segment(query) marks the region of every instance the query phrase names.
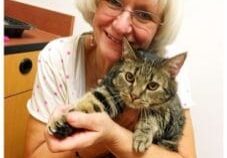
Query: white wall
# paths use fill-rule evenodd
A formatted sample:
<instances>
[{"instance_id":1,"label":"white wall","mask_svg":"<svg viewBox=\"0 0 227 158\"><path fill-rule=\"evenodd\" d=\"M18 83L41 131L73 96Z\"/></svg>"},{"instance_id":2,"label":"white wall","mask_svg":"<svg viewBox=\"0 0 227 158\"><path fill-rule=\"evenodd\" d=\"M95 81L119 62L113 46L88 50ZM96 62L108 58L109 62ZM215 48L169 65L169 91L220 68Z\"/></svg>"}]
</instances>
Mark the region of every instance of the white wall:
<instances>
[{"instance_id":1,"label":"white wall","mask_svg":"<svg viewBox=\"0 0 227 158\"><path fill-rule=\"evenodd\" d=\"M219 158L223 157L223 91L223 82L224 68L223 70L224 59L224 0L185 0L185 17L181 31L176 42L182 47L186 47L189 53L188 65L192 91L192 95L193 99L196 104L192 109L193 118L196 138L198 155L198 158Z\"/></svg>"},{"instance_id":2,"label":"white wall","mask_svg":"<svg viewBox=\"0 0 227 158\"><path fill-rule=\"evenodd\" d=\"M224 43L223 39L224 25L224 8L223 4L224 0L185 0L185 18L179 35L176 41L176 44L188 50L187 65L189 69L189 78L191 82L192 96L196 105L192 109L192 114L194 125L198 158L219 158L223 157L223 101L223 89L222 91L223 83ZM65 13L76 16L76 21L74 35L85 30L89 30L90 28L82 19L80 14L75 9L74 0L65 0L67 1L59 0L17 0L24 2Z\"/></svg>"}]
</instances>

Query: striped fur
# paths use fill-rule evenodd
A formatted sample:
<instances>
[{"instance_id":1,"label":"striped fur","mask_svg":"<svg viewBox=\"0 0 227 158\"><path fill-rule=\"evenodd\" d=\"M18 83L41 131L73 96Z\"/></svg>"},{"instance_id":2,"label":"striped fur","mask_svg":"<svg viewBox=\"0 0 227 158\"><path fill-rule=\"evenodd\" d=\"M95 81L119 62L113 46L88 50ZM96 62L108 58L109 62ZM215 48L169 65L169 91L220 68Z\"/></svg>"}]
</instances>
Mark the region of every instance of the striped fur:
<instances>
[{"instance_id":1,"label":"striped fur","mask_svg":"<svg viewBox=\"0 0 227 158\"><path fill-rule=\"evenodd\" d=\"M113 66L97 87L91 91L87 92L77 103L68 109L68 112L75 111L82 111L88 113L105 111L111 118L115 118L118 114L123 112L125 106L140 110L140 118L135 128L133 139L133 149L137 152L144 152L153 143L160 145L169 150L177 151L178 146L178 142L182 134L185 119L183 113L178 97L176 93L177 89L177 83L175 82L175 78L185 59L186 53L167 59L161 58L153 54L147 55L149 54L143 51L134 52L128 43L124 40L124 47L123 56L121 60ZM60 139L62 139L72 134L78 130L70 126L65 119L65 113L63 115L57 118L50 119L48 126L49 132Z\"/></svg>"}]
</instances>

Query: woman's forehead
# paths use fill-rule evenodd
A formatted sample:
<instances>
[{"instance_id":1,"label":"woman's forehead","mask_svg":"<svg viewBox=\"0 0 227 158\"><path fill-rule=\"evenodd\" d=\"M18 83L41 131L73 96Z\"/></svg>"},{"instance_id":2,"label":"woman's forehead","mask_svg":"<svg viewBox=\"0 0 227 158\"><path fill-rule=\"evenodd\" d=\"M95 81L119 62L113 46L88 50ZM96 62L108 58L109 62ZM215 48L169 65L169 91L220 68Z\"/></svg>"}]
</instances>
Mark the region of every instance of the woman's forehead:
<instances>
[{"instance_id":1,"label":"woman's forehead","mask_svg":"<svg viewBox=\"0 0 227 158\"><path fill-rule=\"evenodd\" d=\"M160 1L164 1L162 0L118 0L124 3L125 5L129 5L130 6L134 9L142 9L154 12L157 12L159 7Z\"/></svg>"},{"instance_id":2,"label":"woman's forehead","mask_svg":"<svg viewBox=\"0 0 227 158\"><path fill-rule=\"evenodd\" d=\"M126 4L139 5L151 6L155 6L159 4L157 3L162 0L118 0Z\"/></svg>"}]
</instances>

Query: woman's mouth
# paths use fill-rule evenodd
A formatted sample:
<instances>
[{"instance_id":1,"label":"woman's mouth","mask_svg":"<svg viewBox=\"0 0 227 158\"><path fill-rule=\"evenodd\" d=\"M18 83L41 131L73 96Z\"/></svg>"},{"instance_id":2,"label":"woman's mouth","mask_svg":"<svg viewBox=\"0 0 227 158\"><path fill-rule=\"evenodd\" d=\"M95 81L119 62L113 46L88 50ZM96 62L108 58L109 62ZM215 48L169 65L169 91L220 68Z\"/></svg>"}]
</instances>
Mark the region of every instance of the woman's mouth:
<instances>
[{"instance_id":1,"label":"woman's mouth","mask_svg":"<svg viewBox=\"0 0 227 158\"><path fill-rule=\"evenodd\" d=\"M116 38L106 32L105 31L106 36L112 41L117 44L122 44L122 40Z\"/></svg>"}]
</instances>

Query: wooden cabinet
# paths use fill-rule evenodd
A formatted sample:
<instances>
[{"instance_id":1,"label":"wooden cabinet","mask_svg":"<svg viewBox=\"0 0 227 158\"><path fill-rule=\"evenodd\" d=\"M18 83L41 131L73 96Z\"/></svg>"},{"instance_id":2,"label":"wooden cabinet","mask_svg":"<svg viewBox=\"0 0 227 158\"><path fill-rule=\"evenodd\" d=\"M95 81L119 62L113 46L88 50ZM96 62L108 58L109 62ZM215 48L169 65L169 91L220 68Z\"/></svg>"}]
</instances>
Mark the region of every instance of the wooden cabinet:
<instances>
[{"instance_id":1,"label":"wooden cabinet","mask_svg":"<svg viewBox=\"0 0 227 158\"><path fill-rule=\"evenodd\" d=\"M35 76L37 69L37 61L40 50L50 41L59 37L53 34L37 29L33 29L24 32L22 38L12 38L7 42L4 43L5 48L4 63L4 101L5 101L4 108L4 120L5 122L4 127L5 139L4 137L5 153L5 158L24 158L24 151L25 135L26 125L28 117L28 112L26 108L27 101L31 97Z\"/></svg>"},{"instance_id":2,"label":"wooden cabinet","mask_svg":"<svg viewBox=\"0 0 227 158\"><path fill-rule=\"evenodd\" d=\"M5 0L4 6L4 12L6 16L12 17L34 25L37 29L43 30L50 33L62 36L69 36L73 34L74 20L74 16L58 12L28 4L21 2L13 0Z\"/></svg>"},{"instance_id":3,"label":"wooden cabinet","mask_svg":"<svg viewBox=\"0 0 227 158\"><path fill-rule=\"evenodd\" d=\"M5 97L10 96L24 92L28 90L31 90L33 85L34 76L36 72L37 56L38 58L38 51L32 51L34 52L17 53L9 55L5 55L4 59L5 63Z\"/></svg>"},{"instance_id":4,"label":"wooden cabinet","mask_svg":"<svg viewBox=\"0 0 227 158\"><path fill-rule=\"evenodd\" d=\"M57 17L62 17L64 20L64 16L62 14L58 16L58 13L35 7L14 1L10 0L7 0L5 4L5 15L20 20L24 20L29 23L38 27L33 29L24 31L21 38L12 38L8 41L4 42L4 93L5 91L4 100L5 101L4 108L4 122L5 120L4 128L5 158L24 158L24 151L25 135L26 125L28 117L28 112L26 108L27 101L31 97L34 80L35 79L37 60L39 52L48 42L61 36L58 35L72 35L72 26L74 18L71 16L65 16L68 20L67 25L56 25L56 21ZM50 26L63 26L61 27L56 27L60 29L55 29ZM62 27L66 28L63 34L59 33L62 32ZM45 15L46 18L33 18L36 17L42 17ZM46 19L49 19L48 24Z\"/></svg>"},{"instance_id":5,"label":"wooden cabinet","mask_svg":"<svg viewBox=\"0 0 227 158\"><path fill-rule=\"evenodd\" d=\"M32 90L37 69L37 61L40 50L50 41L59 37L53 34L37 29L25 31L24 32L21 38L12 38L7 42L4 43L5 52L4 59L4 97L5 104L4 105L4 131L5 135L4 140L5 145L4 149L5 153L5 158L24 158L24 149L26 125L28 117L28 112L26 106L28 100L32 94Z\"/></svg>"},{"instance_id":6,"label":"wooden cabinet","mask_svg":"<svg viewBox=\"0 0 227 158\"><path fill-rule=\"evenodd\" d=\"M25 137L26 124L28 117L28 113L26 108L27 100L31 97L32 91L36 70L37 60L39 52L34 50L33 52L29 52L12 54L4 56L5 64L5 109L4 107L5 117L5 158L23 158L24 147Z\"/></svg>"},{"instance_id":7,"label":"wooden cabinet","mask_svg":"<svg viewBox=\"0 0 227 158\"><path fill-rule=\"evenodd\" d=\"M5 101L5 151L5 158L23 158L24 149L25 137L26 124L28 116L28 113L26 109L26 103L28 99L29 99L31 95L31 91L26 91L28 92L21 93L21 94L6 98Z\"/></svg>"}]
</instances>

